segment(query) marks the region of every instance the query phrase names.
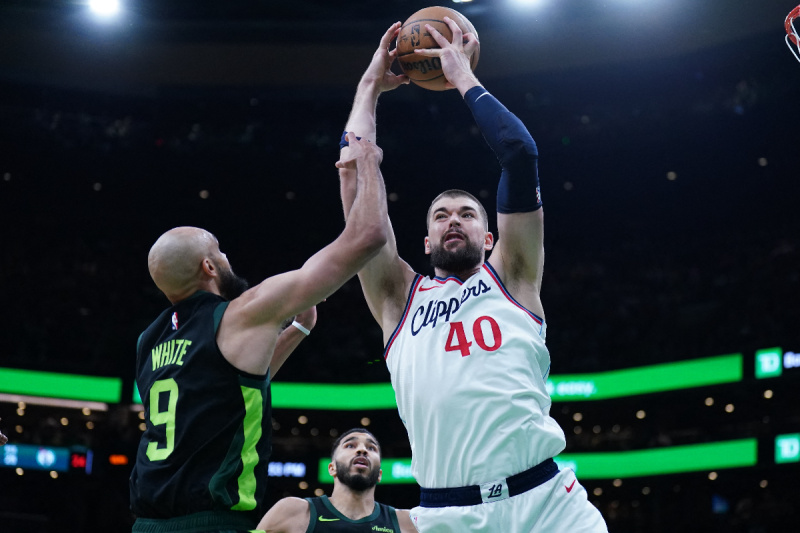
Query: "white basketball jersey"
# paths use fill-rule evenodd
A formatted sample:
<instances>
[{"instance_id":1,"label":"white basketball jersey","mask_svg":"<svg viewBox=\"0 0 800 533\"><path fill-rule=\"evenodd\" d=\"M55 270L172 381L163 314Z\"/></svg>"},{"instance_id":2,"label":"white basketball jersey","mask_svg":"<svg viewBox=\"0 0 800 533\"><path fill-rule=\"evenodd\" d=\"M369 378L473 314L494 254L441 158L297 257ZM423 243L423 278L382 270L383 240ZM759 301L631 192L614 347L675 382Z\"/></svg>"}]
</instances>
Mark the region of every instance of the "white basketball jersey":
<instances>
[{"instance_id":1,"label":"white basketball jersey","mask_svg":"<svg viewBox=\"0 0 800 533\"><path fill-rule=\"evenodd\" d=\"M560 453L565 447L564 432L549 415L551 401L545 385L551 360L545 344L545 325L542 319L525 309L509 295L493 268L486 262L477 274L464 281L454 278L429 278L418 275L414 281L402 319L386 346L385 355L397 401L400 416L406 426L412 450L412 471L418 483L425 488L458 487L484 483L516 474Z\"/></svg>"}]
</instances>

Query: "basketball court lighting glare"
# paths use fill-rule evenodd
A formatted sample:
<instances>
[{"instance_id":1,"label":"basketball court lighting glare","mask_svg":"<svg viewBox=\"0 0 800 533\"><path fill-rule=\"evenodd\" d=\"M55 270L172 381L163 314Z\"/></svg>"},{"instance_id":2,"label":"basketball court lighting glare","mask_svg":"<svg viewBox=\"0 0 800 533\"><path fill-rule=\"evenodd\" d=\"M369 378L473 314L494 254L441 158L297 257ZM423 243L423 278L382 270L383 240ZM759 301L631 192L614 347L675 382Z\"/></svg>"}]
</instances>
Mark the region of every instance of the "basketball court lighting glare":
<instances>
[{"instance_id":1,"label":"basketball court lighting glare","mask_svg":"<svg viewBox=\"0 0 800 533\"><path fill-rule=\"evenodd\" d=\"M105 17L116 15L120 10L120 4L119 0L89 0L89 7L91 11L97 15Z\"/></svg>"}]
</instances>

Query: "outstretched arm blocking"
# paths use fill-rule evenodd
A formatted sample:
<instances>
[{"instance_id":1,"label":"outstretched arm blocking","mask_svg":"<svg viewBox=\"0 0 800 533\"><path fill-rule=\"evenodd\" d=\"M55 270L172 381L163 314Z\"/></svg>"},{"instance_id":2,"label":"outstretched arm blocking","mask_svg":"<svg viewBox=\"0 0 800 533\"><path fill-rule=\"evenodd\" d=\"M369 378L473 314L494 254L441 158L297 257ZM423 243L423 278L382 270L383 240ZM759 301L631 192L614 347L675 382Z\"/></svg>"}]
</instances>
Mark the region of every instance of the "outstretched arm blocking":
<instances>
[{"instance_id":1,"label":"outstretched arm blocking","mask_svg":"<svg viewBox=\"0 0 800 533\"><path fill-rule=\"evenodd\" d=\"M282 321L318 303L329 296L362 268L376 255L387 241L388 225L385 190L380 169L382 151L378 146L365 140L359 141L350 133L349 159L340 161L336 164L356 171L356 189L352 206L343 231L336 240L315 254L298 270L279 275L269 279L256 288L256 295L262 297L254 311Z\"/></svg>"},{"instance_id":2,"label":"outstretched arm blocking","mask_svg":"<svg viewBox=\"0 0 800 533\"><path fill-rule=\"evenodd\" d=\"M402 313L408 286L414 278L414 271L398 256L395 239L387 215L386 222L389 229L386 243L377 255L358 273L368 305L377 322L383 329L385 339L390 334ZM388 49L399 31L401 24L397 22L388 28L382 37L380 43L358 85L351 112L346 125L346 132L354 132L363 140L376 141L376 116L377 102L380 94L410 82L407 76L392 74L390 67L396 56L396 49ZM357 170L337 163L339 169L341 198L346 221L352 217L352 207L356 196ZM344 145L341 150L341 160L349 158L351 147Z\"/></svg>"},{"instance_id":3,"label":"outstretched arm blocking","mask_svg":"<svg viewBox=\"0 0 800 533\"><path fill-rule=\"evenodd\" d=\"M382 151L373 143L351 139L350 158L342 164L357 170L356 191L350 214L344 229L337 239L311 257L300 269L270 277L232 301L223 316L217 335L217 342L222 352L231 363L241 370L258 375L266 373L276 355L274 372L302 338L284 339L277 354L273 353L283 322L324 300L351 278L377 254L387 241L388 221L384 184L379 166L382 159Z\"/></svg>"}]
</instances>

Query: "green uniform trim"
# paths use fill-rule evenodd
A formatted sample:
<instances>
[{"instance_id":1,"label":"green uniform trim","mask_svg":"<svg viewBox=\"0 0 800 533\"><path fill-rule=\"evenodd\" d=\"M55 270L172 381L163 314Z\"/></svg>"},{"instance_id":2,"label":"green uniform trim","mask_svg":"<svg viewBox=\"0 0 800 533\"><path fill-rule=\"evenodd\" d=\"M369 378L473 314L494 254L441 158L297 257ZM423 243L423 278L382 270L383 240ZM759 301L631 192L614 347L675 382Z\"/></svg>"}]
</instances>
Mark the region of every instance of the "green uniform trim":
<instances>
[{"instance_id":1,"label":"green uniform trim","mask_svg":"<svg viewBox=\"0 0 800 533\"><path fill-rule=\"evenodd\" d=\"M259 456L255 446L262 436L261 423L263 412L262 408L264 400L261 390L243 386L241 388L245 404L246 415L243 422L244 444L241 455L243 468L238 480L239 490L239 502L231 509L236 510L250 510L256 507L255 495L256 481L254 474L254 470L259 460Z\"/></svg>"}]
</instances>

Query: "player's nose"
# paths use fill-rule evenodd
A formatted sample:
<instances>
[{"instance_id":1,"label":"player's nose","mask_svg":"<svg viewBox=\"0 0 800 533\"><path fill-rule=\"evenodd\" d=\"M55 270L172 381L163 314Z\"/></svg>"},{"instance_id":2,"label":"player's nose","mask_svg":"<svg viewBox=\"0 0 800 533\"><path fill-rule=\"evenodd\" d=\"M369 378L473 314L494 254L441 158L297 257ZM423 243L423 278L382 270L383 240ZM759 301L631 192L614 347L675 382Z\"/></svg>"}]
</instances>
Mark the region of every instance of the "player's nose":
<instances>
[{"instance_id":1,"label":"player's nose","mask_svg":"<svg viewBox=\"0 0 800 533\"><path fill-rule=\"evenodd\" d=\"M356 453L359 455L367 455L368 451L367 449L367 445L364 443L359 443L356 448Z\"/></svg>"}]
</instances>

